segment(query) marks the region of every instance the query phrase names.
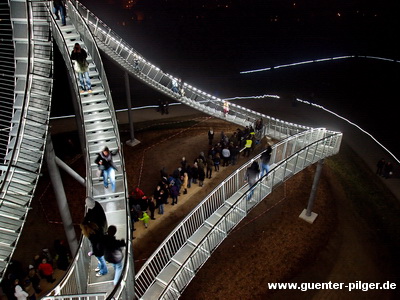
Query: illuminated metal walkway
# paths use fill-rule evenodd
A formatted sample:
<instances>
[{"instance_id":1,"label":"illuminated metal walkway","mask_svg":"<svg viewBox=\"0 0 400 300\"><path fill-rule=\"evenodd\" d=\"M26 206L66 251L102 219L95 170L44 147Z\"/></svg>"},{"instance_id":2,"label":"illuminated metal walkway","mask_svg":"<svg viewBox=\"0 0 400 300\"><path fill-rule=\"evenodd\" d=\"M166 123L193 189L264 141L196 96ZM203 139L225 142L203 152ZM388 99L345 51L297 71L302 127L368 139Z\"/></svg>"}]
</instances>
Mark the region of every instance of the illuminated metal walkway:
<instances>
[{"instance_id":1,"label":"illuminated metal walkway","mask_svg":"<svg viewBox=\"0 0 400 300\"><path fill-rule=\"evenodd\" d=\"M76 117L81 125L78 129L81 139L86 168L86 196L93 198L101 204L106 213L108 224L117 226L117 239L123 238L127 243L124 264L124 276L133 276L133 261L129 212L127 208L127 184L125 168L117 121L110 91L99 51L89 29L75 8L72 2L68 2L67 26L61 26L52 17L52 35L60 50L68 70L69 76L72 80L72 88L76 101ZM116 294L117 298L124 297L133 292L133 283L123 285L125 296L121 296L121 292L118 287L114 289L113 280L113 270L109 270L108 274L98 278L92 270L96 268L97 262L94 256L90 258L86 255L90 250L89 244L86 237L81 244L72 266L56 288L56 293L67 294L81 294L96 293L103 298L107 294ZM80 92L79 83L70 58L70 54L76 42L88 52L89 71L92 87L92 92ZM106 189L98 171L98 166L94 162L98 154L106 145L112 151L120 150L113 158L118 170L116 172L116 188L114 193L111 189ZM51 7L47 7L50 15Z\"/></svg>"},{"instance_id":2,"label":"illuminated metal walkway","mask_svg":"<svg viewBox=\"0 0 400 300\"><path fill-rule=\"evenodd\" d=\"M35 188L43 157L48 128L52 82L52 38L56 42L64 59L70 77L76 108L83 153L86 160L86 195L94 198L102 204L106 211L108 223L118 226L118 238L125 238L127 244L123 272L119 283L116 287L112 287L112 278L102 277L92 278L93 260L86 255L90 248L87 239L83 239L72 264L66 275L46 299L130 299L134 297L147 299L166 298L178 298L200 268L215 249L229 233L247 214L254 206L272 192L273 188L310 165L338 152L342 135L322 128L316 129L279 120L231 103L229 114L223 114L224 101L186 83L182 86L180 91L173 90L173 82L180 79L161 70L149 62L77 1L68 1L67 25L60 27L53 17L48 1L30 0L9 0L14 48L14 71L11 67L9 72L16 80L13 98L6 107L14 107L10 111L10 125L2 126L1 132L7 138L3 146L5 154L9 155L1 169L1 228L0 259L4 271L18 239ZM117 176L117 189L114 194L104 189L97 174L97 167L93 162L100 149L106 145L112 150L119 149L120 141L112 100L98 48L134 77L165 95L208 114L242 126L253 125L261 117L265 123L259 134L261 139L267 136L279 141L273 148L272 169L270 173L259 180L255 187L251 202L247 201L250 190L242 181L246 169L253 160L245 164L223 182L194 209L160 246L135 277L134 273L129 214L127 207L127 186L122 152L116 159L119 170ZM76 76L69 57L73 46L78 41L88 52L93 93L80 93ZM23 154L24 142L29 143L27 149L38 155L34 164ZM37 114L45 116L39 125L34 124L34 130L28 126L37 119ZM39 98L44 108L37 109L34 103L27 99ZM38 74L36 65L47 66L48 73ZM28 65L20 77L20 63L26 60ZM33 47L19 47L19 34L24 36L23 43ZM34 165L33 178L29 177L28 167ZM42 30L31 30L30 23L38 25ZM40 135L32 137L29 133L41 129ZM22 60L18 58L22 48L24 55ZM15 199L24 199L19 204ZM33 119L29 113L35 114Z\"/></svg>"},{"instance_id":3,"label":"illuminated metal walkway","mask_svg":"<svg viewBox=\"0 0 400 300\"><path fill-rule=\"evenodd\" d=\"M53 81L53 60L52 43L50 33L50 25L47 10L42 3L21 1L11 1L10 4L2 2L0 9L2 24L0 28L1 44L1 70L0 93L1 117L0 140L1 157L0 174L0 275L3 276L17 244L27 216L41 170L48 130Z\"/></svg>"}]
</instances>

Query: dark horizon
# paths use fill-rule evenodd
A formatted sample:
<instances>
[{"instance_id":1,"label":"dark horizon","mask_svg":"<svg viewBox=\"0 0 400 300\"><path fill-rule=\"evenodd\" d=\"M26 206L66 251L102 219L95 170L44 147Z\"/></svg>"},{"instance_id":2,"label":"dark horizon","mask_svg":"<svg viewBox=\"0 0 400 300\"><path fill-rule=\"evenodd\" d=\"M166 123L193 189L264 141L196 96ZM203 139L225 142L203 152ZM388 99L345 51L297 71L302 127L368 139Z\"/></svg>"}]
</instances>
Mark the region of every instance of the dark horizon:
<instances>
[{"instance_id":1,"label":"dark horizon","mask_svg":"<svg viewBox=\"0 0 400 300\"><path fill-rule=\"evenodd\" d=\"M164 1L160 0L138 1L132 9L122 9L121 1L101 1L85 0L81 2L134 48L160 68L209 93L222 98L272 93L292 93L309 100L312 94L315 101L348 118L373 134L380 136L379 140L392 151L400 154L400 150L394 141L390 129L398 127L393 104L397 93L396 85L400 78L398 64L381 61L366 60L362 59L302 66L266 72L242 75L240 71L314 59L344 55L370 55L395 59L400 53L395 42L399 37L396 31L399 20L395 16L397 3L391 0L378 3L354 1L328 4L319 2L309 3L296 2L295 8L287 2L265 1ZM126 107L122 72L105 59L105 65L116 109ZM160 95L131 78L132 106L155 105ZM207 6L207 3L229 4L229 7ZM137 19L138 11L142 15L143 21ZM58 114L54 108L52 116Z\"/></svg>"}]
</instances>

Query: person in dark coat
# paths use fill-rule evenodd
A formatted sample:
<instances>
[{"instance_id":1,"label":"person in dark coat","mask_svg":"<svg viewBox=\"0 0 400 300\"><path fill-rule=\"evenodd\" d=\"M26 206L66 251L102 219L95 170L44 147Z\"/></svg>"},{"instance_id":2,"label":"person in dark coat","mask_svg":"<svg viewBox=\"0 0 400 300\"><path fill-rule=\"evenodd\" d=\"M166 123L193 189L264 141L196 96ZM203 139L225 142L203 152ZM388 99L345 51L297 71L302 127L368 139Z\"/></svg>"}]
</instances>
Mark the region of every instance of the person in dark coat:
<instances>
[{"instance_id":1,"label":"person in dark coat","mask_svg":"<svg viewBox=\"0 0 400 300\"><path fill-rule=\"evenodd\" d=\"M116 154L120 151L118 149L114 151L110 151L108 147L104 147L103 149L98 155L95 161L102 173L104 181L104 186L107 190L108 186L108 181L110 181L111 185L112 192L115 192L116 190L115 171L118 171L117 167L113 161L113 156L118 155Z\"/></svg>"},{"instance_id":2,"label":"person in dark coat","mask_svg":"<svg viewBox=\"0 0 400 300\"><path fill-rule=\"evenodd\" d=\"M39 294L43 291L42 290L40 286L40 278L38 274L37 275L37 271L33 265L29 265L28 278L32 284L33 287L35 291L35 293Z\"/></svg>"},{"instance_id":3,"label":"person in dark coat","mask_svg":"<svg viewBox=\"0 0 400 300\"><path fill-rule=\"evenodd\" d=\"M100 203L96 201L92 198L91 197L87 197L85 201L87 209L87 211L84 218L83 223L87 224L92 223L92 222L96 224L99 229L105 234L107 230L108 227L107 220L104 210Z\"/></svg>"},{"instance_id":4,"label":"person in dark coat","mask_svg":"<svg viewBox=\"0 0 400 300\"><path fill-rule=\"evenodd\" d=\"M53 11L56 17L56 20L59 20L61 15L62 26L65 26L66 24L66 9L65 4L63 0L53 0Z\"/></svg>"},{"instance_id":5,"label":"person in dark coat","mask_svg":"<svg viewBox=\"0 0 400 300\"><path fill-rule=\"evenodd\" d=\"M385 163L386 163L384 158L383 158L379 160L377 164L377 168L376 173L377 175L382 176L383 174L383 169L385 165Z\"/></svg>"},{"instance_id":6,"label":"person in dark coat","mask_svg":"<svg viewBox=\"0 0 400 300\"><path fill-rule=\"evenodd\" d=\"M261 157L261 168L262 166L261 178L264 174L264 171L267 175L269 171L269 164L271 156L272 149L271 146L268 146L266 150L262 153L260 159Z\"/></svg>"},{"instance_id":7,"label":"person in dark coat","mask_svg":"<svg viewBox=\"0 0 400 300\"><path fill-rule=\"evenodd\" d=\"M199 176L197 163L196 161L191 169L192 178L192 182L196 184L198 179L198 174Z\"/></svg>"},{"instance_id":8,"label":"person in dark coat","mask_svg":"<svg viewBox=\"0 0 400 300\"><path fill-rule=\"evenodd\" d=\"M92 222L88 223L84 222L80 225L82 232L82 234L89 239L91 245L92 251L87 254L90 256L95 255L98 261L98 265L95 271L99 273L96 274L97 277L102 276L108 273L106 262L104 256L104 231L98 227L96 223Z\"/></svg>"},{"instance_id":9,"label":"person in dark coat","mask_svg":"<svg viewBox=\"0 0 400 300\"><path fill-rule=\"evenodd\" d=\"M178 202L179 189L178 188L175 184L171 184L169 189L170 191L170 195L172 199L172 205L177 204Z\"/></svg>"},{"instance_id":10,"label":"person in dark coat","mask_svg":"<svg viewBox=\"0 0 400 300\"><path fill-rule=\"evenodd\" d=\"M87 59L87 52L82 48L81 47L79 43L75 43L74 47L71 53L70 58L73 62L75 71L77 74L80 82L81 90L82 88L81 93L88 91L90 93L92 92L91 79L90 81L89 72L89 64L86 59Z\"/></svg>"},{"instance_id":11,"label":"person in dark coat","mask_svg":"<svg viewBox=\"0 0 400 300\"><path fill-rule=\"evenodd\" d=\"M206 175L204 169L204 164L203 167L198 167L198 174L199 186L202 187L204 183L205 177Z\"/></svg>"},{"instance_id":12,"label":"person in dark coat","mask_svg":"<svg viewBox=\"0 0 400 300\"><path fill-rule=\"evenodd\" d=\"M214 132L212 128L210 128L208 132L208 137L209 145L211 146L213 143L214 136Z\"/></svg>"},{"instance_id":13,"label":"person in dark coat","mask_svg":"<svg viewBox=\"0 0 400 300\"><path fill-rule=\"evenodd\" d=\"M154 196L153 198L152 196L147 199L148 207L150 211L150 216L151 220L155 220L154 215L155 210L156 208L156 204L154 198Z\"/></svg>"},{"instance_id":14,"label":"person in dark coat","mask_svg":"<svg viewBox=\"0 0 400 300\"><path fill-rule=\"evenodd\" d=\"M115 272L113 282L114 286L116 286L118 282L122 272L123 264L122 265L124 255L123 254L122 248L126 246L126 242L122 239L118 241L115 236L117 230L116 226L112 225L108 227L107 234L104 238L104 243L105 247L104 254L106 261L113 264L114 270Z\"/></svg>"},{"instance_id":15,"label":"person in dark coat","mask_svg":"<svg viewBox=\"0 0 400 300\"><path fill-rule=\"evenodd\" d=\"M207 159L206 160L206 178L207 178L211 179L212 175L213 165L214 167L214 162L212 156L213 155L208 155Z\"/></svg>"},{"instance_id":16,"label":"person in dark coat","mask_svg":"<svg viewBox=\"0 0 400 300\"><path fill-rule=\"evenodd\" d=\"M148 198L147 196L143 196L140 200L139 204L140 206L140 208L142 212L147 210L148 206Z\"/></svg>"},{"instance_id":17,"label":"person in dark coat","mask_svg":"<svg viewBox=\"0 0 400 300\"><path fill-rule=\"evenodd\" d=\"M104 250L103 239L108 227L107 220L105 213L100 203L96 201L91 197L87 197L85 201L88 209L83 221L80 225L83 235L88 238L91 244L92 251L88 253L90 256L94 254L98 261L98 266L96 269L96 276L100 276L104 275L108 273L108 271L104 257Z\"/></svg>"},{"instance_id":18,"label":"person in dark coat","mask_svg":"<svg viewBox=\"0 0 400 300\"><path fill-rule=\"evenodd\" d=\"M260 173L260 169L258 164L255 160L250 167L246 170L245 178L245 182L247 182L250 188L250 190L247 197L247 200L250 200L254 192L254 187L256 183L259 178Z\"/></svg>"},{"instance_id":19,"label":"person in dark coat","mask_svg":"<svg viewBox=\"0 0 400 300\"><path fill-rule=\"evenodd\" d=\"M54 242L54 249L56 253L57 257L57 267L58 269L66 271L69 265L69 253L68 249L65 244L65 241L56 239Z\"/></svg>"}]
</instances>

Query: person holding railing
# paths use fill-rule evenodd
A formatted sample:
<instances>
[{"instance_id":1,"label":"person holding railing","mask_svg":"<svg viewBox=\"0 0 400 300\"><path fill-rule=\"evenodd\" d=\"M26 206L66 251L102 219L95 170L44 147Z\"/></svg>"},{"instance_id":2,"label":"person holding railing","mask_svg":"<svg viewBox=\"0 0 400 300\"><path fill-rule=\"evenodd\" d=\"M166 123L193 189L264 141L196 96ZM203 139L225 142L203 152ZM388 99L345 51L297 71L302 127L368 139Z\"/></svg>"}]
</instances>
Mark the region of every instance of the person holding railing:
<instances>
[{"instance_id":1,"label":"person holding railing","mask_svg":"<svg viewBox=\"0 0 400 300\"><path fill-rule=\"evenodd\" d=\"M115 172L118 169L113 161L113 157L117 154L119 150L114 151L110 151L108 147L104 147L103 149L98 155L95 161L95 162L99 167L100 171L101 169L103 173L104 186L107 190L108 186L108 181L110 181L111 185L112 192L114 193L116 189Z\"/></svg>"},{"instance_id":2,"label":"person holding railing","mask_svg":"<svg viewBox=\"0 0 400 300\"><path fill-rule=\"evenodd\" d=\"M178 82L174 77L172 80L172 86L171 90L175 93L179 93L179 89Z\"/></svg>"},{"instance_id":3,"label":"person holding railing","mask_svg":"<svg viewBox=\"0 0 400 300\"><path fill-rule=\"evenodd\" d=\"M104 256L104 234L103 230L99 229L98 225L93 222L83 222L80 226L83 235L89 239L91 246L92 250L87 254L90 256L94 255L98 262L97 268L95 269L96 273L96 277L102 276L108 273L106 262Z\"/></svg>"},{"instance_id":4,"label":"person holding railing","mask_svg":"<svg viewBox=\"0 0 400 300\"><path fill-rule=\"evenodd\" d=\"M79 75L78 76L80 82L81 90L82 88L81 93L88 91L90 93L92 92L91 79L90 81L89 72L89 64L87 61L87 52L82 48L81 47L79 43L75 43L74 47L71 53L70 58L72 60L74 67L75 72Z\"/></svg>"},{"instance_id":5,"label":"person holding railing","mask_svg":"<svg viewBox=\"0 0 400 300\"><path fill-rule=\"evenodd\" d=\"M140 70L139 64L139 60L137 56L135 54L134 59L134 68L136 72L139 72Z\"/></svg>"},{"instance_id":6,"label":"person holding railing","mask_svg":"<svg viewBox=\"0 0 400 300\"><path fill-rule=\"evenodd\" d=\"M247 196L247 200L250 200L254 192L254 188L256 183L259 178L260 172L259 164L255 161L251 164L251 165L246 171L245 176L245 180L243 181L247 182L250 188L250 190Z\"/></svg>"},{"instance_id":7,"label":"person holding railing","mask_svg":"<svg viewBox=\"0 0 400 300\"><path fill-rule=\"evenodd\" d=\"M269 171L269 164L271 156L272 149L271 146L268 145L267 149L262 153L260 159L261 157L261 167L262 171L261 173L261 177L263 177L264 173L264 171L267 175Z\"/></svg>"}]
</instances>

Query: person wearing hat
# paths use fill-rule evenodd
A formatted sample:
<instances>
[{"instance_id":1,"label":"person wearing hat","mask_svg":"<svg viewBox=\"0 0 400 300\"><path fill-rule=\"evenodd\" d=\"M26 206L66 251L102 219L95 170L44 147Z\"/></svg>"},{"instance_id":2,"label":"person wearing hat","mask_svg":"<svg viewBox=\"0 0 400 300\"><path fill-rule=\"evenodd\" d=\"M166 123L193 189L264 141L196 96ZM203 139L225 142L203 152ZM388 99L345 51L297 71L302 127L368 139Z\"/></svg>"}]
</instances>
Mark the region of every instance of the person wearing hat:
<instances>
[{"instance_id":1,"label":"person wearing hat","mask_svg":"<svg viewBox=\"0 0 400 300\"><path fill-rule=\"evenodd\" d=\"M28 276L29 279L32 284L32 286L37 294L41 293L42 291L40 287L40 277L39 277L35 268L33 265L29 265Z\"/></svg>"}]
</instances>

